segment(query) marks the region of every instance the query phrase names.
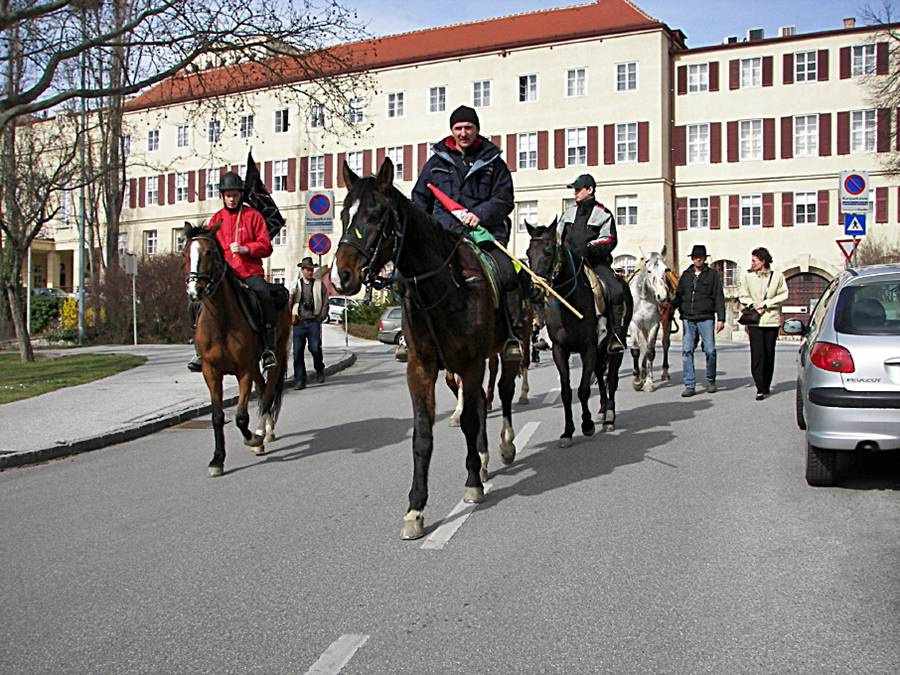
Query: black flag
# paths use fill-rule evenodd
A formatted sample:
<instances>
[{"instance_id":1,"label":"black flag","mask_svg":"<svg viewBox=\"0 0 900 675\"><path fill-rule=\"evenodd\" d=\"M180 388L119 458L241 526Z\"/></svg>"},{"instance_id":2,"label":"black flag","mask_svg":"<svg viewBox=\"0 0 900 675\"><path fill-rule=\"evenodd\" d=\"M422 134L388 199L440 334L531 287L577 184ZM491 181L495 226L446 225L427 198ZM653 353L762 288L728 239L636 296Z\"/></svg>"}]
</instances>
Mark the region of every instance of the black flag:
<instances>
[{"instance_id":1,"label":"black flag","mask_svg":"<svg viewBox=\"0 0 900 675\"><path fill-rule=\"evenodd\" d=\"M265 186L250 150L247 157L246 174L244 188L244 201L260 212L264 219L270 238L274 238L285 225L285 221L278 208Z\"/></svg>"}]
</instances>

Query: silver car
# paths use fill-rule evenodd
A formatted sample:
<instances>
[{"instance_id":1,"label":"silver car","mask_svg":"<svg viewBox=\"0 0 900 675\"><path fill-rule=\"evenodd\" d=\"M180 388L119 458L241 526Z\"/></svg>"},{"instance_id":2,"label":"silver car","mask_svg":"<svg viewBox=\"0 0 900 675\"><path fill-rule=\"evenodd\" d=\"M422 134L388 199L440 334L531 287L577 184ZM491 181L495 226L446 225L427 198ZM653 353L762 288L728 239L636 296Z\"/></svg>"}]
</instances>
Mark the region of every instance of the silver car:
<instances>
[{"instance_id":1,"label":"silver car","mask_svg":"<svg viewBox=\"0 0 900 675\"><path fill-rule=\"evenodd\" d=\"M836 480L841 456L849 450L900 450L900 265L878 265L843 272L832 281L819 300L807 326L800 319L789 319L783 326L785 333L804 336L800 349L796 401L796 416L799 427L806 430L807 448L806 480L811 485L832 485Z\"/></svg>"}]
</instances>

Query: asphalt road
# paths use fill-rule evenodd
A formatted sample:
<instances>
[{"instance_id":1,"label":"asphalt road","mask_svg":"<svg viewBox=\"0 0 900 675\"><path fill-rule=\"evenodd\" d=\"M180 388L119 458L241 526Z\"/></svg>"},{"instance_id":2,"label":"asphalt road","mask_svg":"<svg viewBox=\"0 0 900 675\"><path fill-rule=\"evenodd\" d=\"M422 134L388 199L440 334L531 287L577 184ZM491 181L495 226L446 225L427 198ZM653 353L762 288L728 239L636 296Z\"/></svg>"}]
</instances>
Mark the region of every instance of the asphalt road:
<instances>
[{"instance_id":1,"label":"asphalt road","mask_svg":"<svg viewBox=\"0 0 900 675\"><path fill-rule=\"evenodd\" d=\"M620 391L618 429L561 449L556 443L563 424L555 369L546 359L531 372L532 403L515 407L515 425L526 441L515 464L503 468L495 452L487 501L472 511L447 518L461 499L465 477L462 435L447 423L454 402L442 386L425 527L440 547L398 539L411 473L411 411L402 370L389 346L361 351L356 366L302 392L289 392L278 428L281 437L262 458L250 454L229 422L227 474L218 480L205 476L212 449L212 430L181 427L88 454L0 473L0 587L0 673L319 672L370 673L693 672L896 672L900 658L900 466L895 455L862 458L838 488L815 489L805 486L803 437L793 420L794 351L788 347L778 353L775 394L764 402L753 401L746 347L720 350L720 393L680 399L680 377L651 394L634 392L626 378ZM495 411L488 422L492 450L497 448L500 419Z\"/></svg>"}]
</instances>

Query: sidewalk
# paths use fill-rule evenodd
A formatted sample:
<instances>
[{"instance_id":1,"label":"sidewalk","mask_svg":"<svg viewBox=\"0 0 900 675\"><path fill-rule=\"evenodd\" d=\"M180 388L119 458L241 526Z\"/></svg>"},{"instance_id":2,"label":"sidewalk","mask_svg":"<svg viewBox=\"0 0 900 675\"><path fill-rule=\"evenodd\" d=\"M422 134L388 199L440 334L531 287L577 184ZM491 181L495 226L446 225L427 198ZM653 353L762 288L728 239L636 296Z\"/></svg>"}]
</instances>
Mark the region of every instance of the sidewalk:
<instances>
[{"instance_id":1,"label":"sidewalk","mask_svg":"<svg viewBox=\"0 0 900 675\"><path fill-rule=\"evenodd\" d=\"M60 389L37 397L0 405L0 426L4 431L0 446L0 470L92 450L144 436L196 417L209 414L211 410L209 394L202 375L188 372L186 365L194 353L191 345L111 345L58 350L56 354L85 353L127 353L147 356L148 360L144 365L92 383ZM372 343L350 336L346 343L342 328L325 324L322 328L327 377L352 365L357 360L352 348ZM226 376L224 392L226 406L234 405L237 399L237 382L233 376ZM288 379L289 384L294 370L289 362ZM311 359L307 351L307 367L311 370Z\"/></svg>"}]
</instances>

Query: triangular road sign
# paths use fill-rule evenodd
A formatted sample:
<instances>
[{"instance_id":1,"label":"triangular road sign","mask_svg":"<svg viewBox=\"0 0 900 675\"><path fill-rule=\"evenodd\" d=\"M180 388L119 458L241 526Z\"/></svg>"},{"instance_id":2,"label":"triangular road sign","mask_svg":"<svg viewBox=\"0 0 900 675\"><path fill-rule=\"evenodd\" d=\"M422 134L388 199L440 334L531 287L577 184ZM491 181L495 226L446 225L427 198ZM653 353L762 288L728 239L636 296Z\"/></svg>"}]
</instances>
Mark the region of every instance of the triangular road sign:
<instances>
[{"instance_id":1,"label":"triangular road sign","mask_svg":"<svg viewBox=\"0 0 900 675\"><path fill-rule=\"evenodd\" d=\"M840 240L835 240L845 258L849 263L854 253L859 242L859 239L844 239Z\"/></svg>"}]
</instances>

